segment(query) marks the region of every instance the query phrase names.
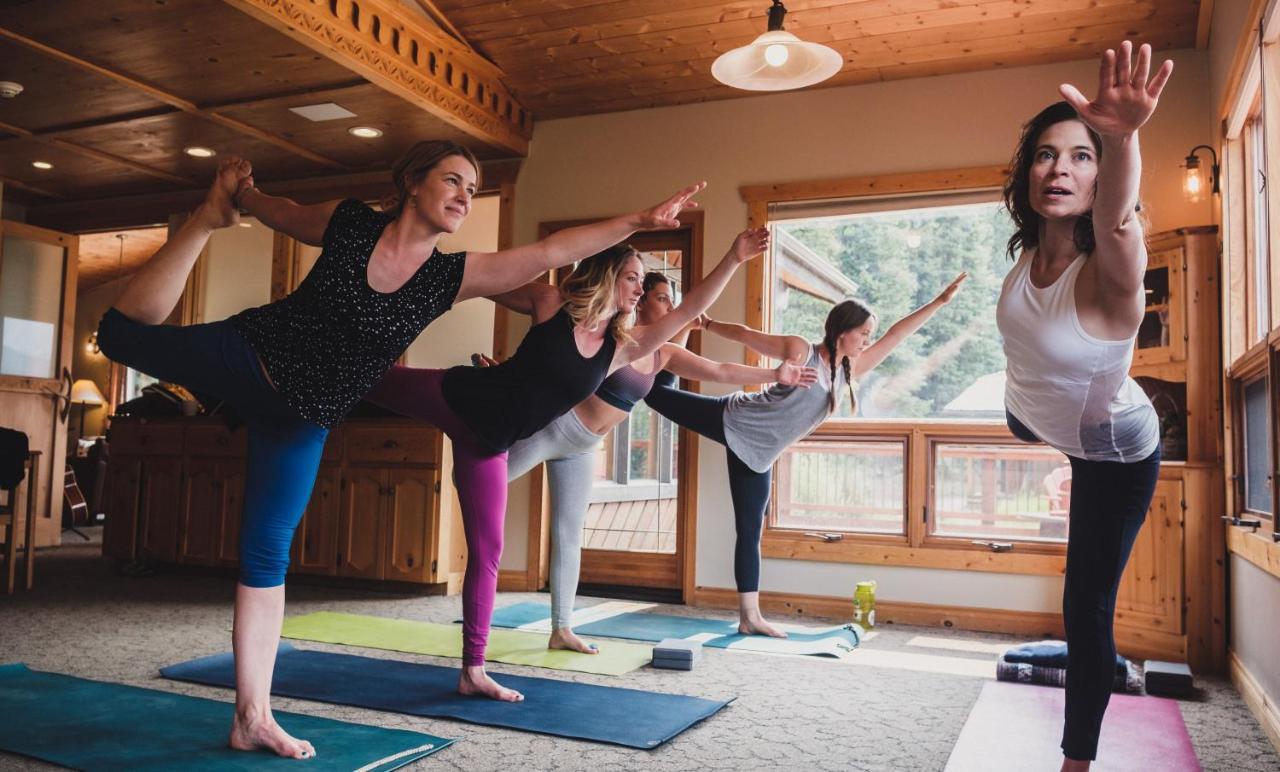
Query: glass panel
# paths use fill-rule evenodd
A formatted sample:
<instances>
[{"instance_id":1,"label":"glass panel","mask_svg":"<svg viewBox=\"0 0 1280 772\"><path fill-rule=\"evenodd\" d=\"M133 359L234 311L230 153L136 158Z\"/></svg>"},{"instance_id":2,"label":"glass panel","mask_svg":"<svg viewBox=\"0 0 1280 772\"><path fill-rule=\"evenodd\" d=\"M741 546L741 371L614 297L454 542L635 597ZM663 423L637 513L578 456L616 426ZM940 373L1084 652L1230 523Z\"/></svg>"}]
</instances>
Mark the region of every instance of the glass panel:
<instances>
[{"instance_id":1,"label":"glass panel","mask_svg":"<svg viewBox=\"0 0 1280 772\"><path fill-rule=\"evenodd\" d=\"M157 379L145 373L130 368L126 368L126 374L125 391L123 401L128 401L136 398L142 395L142 391L145 387L159 382Z\"/></svg>"},{"instance_id":2,"label":"glass panel","mask_svg":"<svg viewBox=\"0 0 1280 772\"><path fill-rule=\"evenodd\" d=\"M0 255L0 374L40 378L56 378L57 371L65 262L65 249L61 246L46 244L15 236L3 237Z\"/></svg>"},{"instance_id":3,"label":"glass panel","mask_svg":"<svg viewBox=\"0 0 1280 772\"><path fill-rule=\"evenodd\" d=\"M1262 167L1265 157L1262 124L1260 119L1255 118L1246 125L1247 138L1251 145L1248 155L1250 168L1246 180L1246 191L1253 213L1254 231L1251 235L1253 239L1254 267L1254 290L1256 294L1256 338L1260 339L1266 336L1271 326L1269 318L1269 284L1268 259L1269 243L1268 232L1267 193L1265 189L1265 173Z\"/></svg>"},{"instance_id":4,"label":"glass panel","mask_svg":"<svg viewBox=\"0 0 1280 772\"><path fill-rule=\"evenodd\" d=\"M1148 270L1144 276L1146 310L1137 335L1137 348L1142 349L1168 346L1170 341L1169 320L1169 271L1167 266Z\"/></svg>"},{"instance_id":5,"label":"glass panel","mask_svg":"<svg viewBox=\"0 0 1280 772\"><path fill-rule=\"evenodd\" d=\"M979 444L937 444L935 448L934 486L930 508L931 532L937 535L1004 541L1015 540L1028 541L1065 542L1068 528L1071 470L1065 455L1045 446Z\"/></svg>"},{"instance_id":6,"label":"glass panel","mask_svg":"<svg viewBox=\"0 0 1280 772\"><path fill-rule=\"evenodd\" d=\"M961 271L969 272L969 280L953 302L917 333L906 340L860 384L858 413L869 418L917 417L1002 420L1005 359L995 323L995 308L1004 277L1013 263L1007 259L1005 245L1014 228L996 192L988 202L931 206L918 200L897 199L895 209L774 222L772 332L821 339L826 315L832 304L852 294L866 301L879 317L879 332L933 298ZM838 415L848 415L848 400L842 400Z\"/></svg>"},{"instance_id":7,"label":"glass panel","mask_svg":"<svg viewBox=\"0 0 1280 772\"><path fill-rule=\"evenodd\" d=\"M905 443L901 441L863 441L809 440L798 443L781 456L775 467L775 527L823 531L849 531L900 535L905 533Z\"/></svg>"},{"instance_id":8,"label":"glass panel","mask_svg":"<svg viewBox=\"0 0 1280 772\"><path fill-rule=\"evenodd\" d=\"M583 546L589 548L674 554L676 550L676 529L678 428L640 401L625 421L609 432L596 452L595 465L596 478L584 527ZM673 300L679 302L682 256L679 250L641 252L646 271L659 271L671 280Z\"/></svg>"},{"instance_id":9,"label":"glass panel","mask_svg":"<svg viewBox=\"0 0 1280 772\"><path fill-rule=\"evenodd\" d=\"M1270 484L1271 466L1268 426L1268 415L1267 392L1265 379L1260 379L1244 386L1244 414L1245 432L1244 447L1246 474L1245 481L1246 508L1257 512L1268 513L1272 511L1272 496Z\"/></svg>"}]
</instances>

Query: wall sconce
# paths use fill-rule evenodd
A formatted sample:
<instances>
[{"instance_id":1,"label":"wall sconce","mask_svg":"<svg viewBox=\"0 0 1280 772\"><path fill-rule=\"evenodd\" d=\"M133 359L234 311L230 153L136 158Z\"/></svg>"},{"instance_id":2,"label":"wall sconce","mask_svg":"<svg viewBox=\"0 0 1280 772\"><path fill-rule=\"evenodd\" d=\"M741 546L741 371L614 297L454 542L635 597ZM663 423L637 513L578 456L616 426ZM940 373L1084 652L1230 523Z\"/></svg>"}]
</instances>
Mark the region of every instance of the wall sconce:
<instances>
[{"instance_id":1,"label":"wall sconce","mask_svg":"<svg viewBox=\"0 0 1280 772\"><path fill-rule=\"evenodd\" d=\"M86 346L86 352L93 355L97 355L100 354L100 349L97 338L97 333L95 330L89 337Z\"/></svg>"},{"instance_id":2,"label":"wall sconce","mask_svg":"<svg viewBox=\"0 0 1280 772\"><path fill-rule=\"evenodd\" d=\"M768 12L768 30L749 44L729 51L719 56L712 64L711 73L715 79L731 87L747 90L764 91L788 90L816 84L835 75L843 66L843 57L830 47L802 40L782 28L786 10L780 0L774 0Z\"/></svg>"},{"instance_id":3,"label":"wall sconce","mask_svg":"<svg viewBox=\"0 0 1280 772\"><path fill-rule=\"evenodd\" d=\"M1205 149L1210 151L1212 158L1209 183L1213 194L1220 194L1219 177L1220 168L1214 149L1207 145L1198 145L1191 150L1185 160L1184 192L1191 203L1197 203L1201 201L1206 187L1206 183L1200 161L1196 154L1198 150Z\"/></svg>"}]
</instances>

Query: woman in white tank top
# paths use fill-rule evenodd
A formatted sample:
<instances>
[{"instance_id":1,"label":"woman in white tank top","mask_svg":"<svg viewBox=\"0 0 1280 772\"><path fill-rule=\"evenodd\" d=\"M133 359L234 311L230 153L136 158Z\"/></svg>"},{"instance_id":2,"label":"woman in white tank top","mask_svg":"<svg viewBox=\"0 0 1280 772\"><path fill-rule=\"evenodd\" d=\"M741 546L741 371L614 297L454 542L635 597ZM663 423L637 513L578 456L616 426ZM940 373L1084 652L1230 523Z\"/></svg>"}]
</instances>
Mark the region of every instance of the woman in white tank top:
<instances>
[{"instance_id":1,"label":"woman in white tank top","mask_svg":"<svg viewBox=\"0 0 1280 772\"><path fill-rule=\"evenodd\" d=\"M1069 456L1073 475L1063 608L1068 650L1062 771L1086 770L1094 756L1116 664L1112 626L1118 582L1152 497L1159 468L1158 423L1150 401L1128 374L1136 334L1143 315L1146 256L1138 195L1141 166L1137 131L1150 117L1174 65L1168 60L1152 76L1150 46L1143 45L1135 58L1127 40L1118 51L1108 50L1102 59L1097 97L1090 101L1071 85L1060 87L1065 101L1049 106L1025 126L1003 194L1018 231L1009 240L1009 255L1022 251L1006 279L996 313L1007 359L1006 405L1011 431L1022 440L1045 442Z\"/></svg>"}]
</instances>

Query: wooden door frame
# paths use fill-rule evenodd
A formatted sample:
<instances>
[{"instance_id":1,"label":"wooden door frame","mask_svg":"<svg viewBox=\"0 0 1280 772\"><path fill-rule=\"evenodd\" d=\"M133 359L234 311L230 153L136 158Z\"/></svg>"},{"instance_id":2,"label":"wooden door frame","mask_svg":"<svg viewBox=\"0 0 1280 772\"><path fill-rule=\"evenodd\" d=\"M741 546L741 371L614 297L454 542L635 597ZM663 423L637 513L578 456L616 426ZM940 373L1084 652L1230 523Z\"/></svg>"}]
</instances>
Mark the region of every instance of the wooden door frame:
<instances>
[{"instance_id":1,"label":"wooden door frame","mask_svg":"<svg viewBox=\"0 0 1280 772\"><path fill-rule=\"evenodd\" d=\"M12 235L32 241L62 247L64 252L57 375L53 378L36 378L17 376L0 376L0 392L12 392L47 396L55 401L54 415L58 417L62 400L70 400L70 373L72 345L75 334L75 310L77 283L79 237L14 221L0 219L0 237ZM60 542L62 497L61 492L63 472L66 463L67 421L65 415L56 420L53 429L52 456L39 465L41 477L48 475L47 480L36 483L36 513L37 521L36 542L38 546L56 545ZM2 268L3 247L0 243L0 268ZM28 496L32 484L28 482Z\"/></svg>"},{"instance_id":2,"label":"wooden door frame","mask_svg":"<svg viewBox=\"0 0 1280 772\"><path fill-rule=\"evenodd\" d=\"M697 487L699 438L695 432L680 427L680 453L678 459L678 479L689 482L678 486L677 501L677 575L683 600L688 601L693 598L696 579L696 564ZM528 541L525 589L534 592L546 585L549 567L550 519L544 466L540 465L531 472L528 513ZM680 227L672 230L688 231L690 248L686 266L682 266L683 293L703 279L703 246L705 227L705 211L693 210L679 214ZM538 228L539 240L560 229L596 221L600 218L540 222ZM688 348L695 353L701 353L700 332L695 331L690 337ZM501 329L505 348L507 325L505 315L501 324L495 321L495 351L499 350L496 338ZM696 393L700 390L696 383L685 382L683 387Z\"/></svg>"}]
</instances>

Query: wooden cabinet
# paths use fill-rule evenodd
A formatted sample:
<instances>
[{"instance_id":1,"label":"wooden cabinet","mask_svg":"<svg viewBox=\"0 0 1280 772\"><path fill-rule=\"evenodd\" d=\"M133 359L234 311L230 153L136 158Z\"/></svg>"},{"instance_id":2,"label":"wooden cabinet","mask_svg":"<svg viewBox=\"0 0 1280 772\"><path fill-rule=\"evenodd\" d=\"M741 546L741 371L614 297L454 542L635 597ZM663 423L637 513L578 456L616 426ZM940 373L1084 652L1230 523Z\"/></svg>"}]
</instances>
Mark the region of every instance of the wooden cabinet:
<instances>
[{"instance_id":1,"label":"wooden cabinet","mask_svg":"<svg viewBox=\"0 0 1280 772\"><path fill-rule=\"evenodd\" d=\"M450 468L451 454L442 434L434 428L398 418L350 422L330 434L310 499L291 546L291 572L428 585L445 593L459 590L466 555L455 491L439 484ZM123 559L142 558L206 566L237 566L245 484L246 431L230 432L212 419L116 419L112 426L104 554Z\"/></svg>"},{"instance_id":2,"label":"wooden cabinet","mask_svg":"<svg viewBox=\"0 0 1280 772\"><path fill-rule=\"evenodd\" d=\"M1197 673L1221 670L1225 662L1223 567L1211 535L1219 530L1223 511L1221 389L1218 317L1219 280L1216 228L1205 226L1155 234L1148 239L1147 310L1137 339L1131 373L1151 397L1160 421L1162 464L1155 496L1131 554L1117 597L1116 638L1120 649L1129 655L1188 662Z\"/></svg>"}]
</instances>

